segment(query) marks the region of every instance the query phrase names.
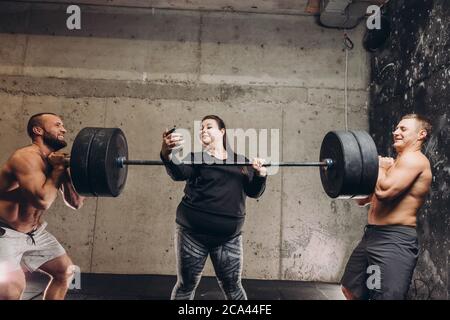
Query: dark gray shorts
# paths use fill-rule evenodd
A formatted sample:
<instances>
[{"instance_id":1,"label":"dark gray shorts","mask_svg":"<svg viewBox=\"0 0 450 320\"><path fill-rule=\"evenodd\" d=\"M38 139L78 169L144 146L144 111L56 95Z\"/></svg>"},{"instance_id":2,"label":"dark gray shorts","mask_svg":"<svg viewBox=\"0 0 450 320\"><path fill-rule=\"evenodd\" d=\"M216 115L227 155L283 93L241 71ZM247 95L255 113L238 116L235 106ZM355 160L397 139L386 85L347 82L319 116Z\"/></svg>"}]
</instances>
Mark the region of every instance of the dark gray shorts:
<instances>
[{"instance_id":1,"label":"dark gray shorts","mask_svg":"<svg viewBox=\"0 0 450 320\"><path fill-rule=\"evenodd\" d=\"M409 288L413 272L417 262L419 249L416 228L407 226L395 225L378 226L376 225L367 225L362 239L358 245L354 250L347 264L340 284L346 288L355 296L360 299L395 300L405 299Z\"/></svg>"}]
</instances>

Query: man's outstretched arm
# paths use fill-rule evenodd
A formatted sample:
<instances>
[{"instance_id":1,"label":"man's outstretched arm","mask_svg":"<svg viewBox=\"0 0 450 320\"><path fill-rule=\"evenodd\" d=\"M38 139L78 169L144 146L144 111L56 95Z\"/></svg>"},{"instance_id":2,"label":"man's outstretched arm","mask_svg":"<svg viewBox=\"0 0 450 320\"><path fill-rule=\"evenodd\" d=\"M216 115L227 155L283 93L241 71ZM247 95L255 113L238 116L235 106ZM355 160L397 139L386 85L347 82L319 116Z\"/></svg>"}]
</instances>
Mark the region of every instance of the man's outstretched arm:
<instances>
[{"instance_id":1,"label":"man's outstretched arm","mask_svg":"<svg viewBox=\"0 0 450 320\"><path fill-rule=\"evenodd\" d=\"M70 169L68 168L67 168L64 174L64 178L60 189L63 196L64 201L67 206L73 209L79 209L83 206L85 197L80 196L76 191L73 185L70 173Z\"/></svg>"}]
</instances>

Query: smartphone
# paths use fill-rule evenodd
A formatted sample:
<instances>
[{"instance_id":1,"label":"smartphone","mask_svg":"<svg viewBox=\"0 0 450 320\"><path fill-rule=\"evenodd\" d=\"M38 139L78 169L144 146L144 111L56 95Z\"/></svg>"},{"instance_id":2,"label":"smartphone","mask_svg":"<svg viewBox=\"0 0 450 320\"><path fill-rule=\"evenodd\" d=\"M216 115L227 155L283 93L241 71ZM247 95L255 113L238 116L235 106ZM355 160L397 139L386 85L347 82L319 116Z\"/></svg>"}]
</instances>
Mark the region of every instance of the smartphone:
<instances>
[{"instance_id":1,"label":"smartphone","mask_svg":"<svg viewBox=\"0 0 450 320\"><path fill-rule=\"evenodd\" d=\"M168 135L172 133L176 130L176 127L175 126L167 132L167 136Z\"/></svg>"},{"instance_id":2,"label":"smartphone","mask_svg":"<svg viewBox=\"0 0 450 320\"><path fill-rule=\"evenodd\" d=\"M180 146L173 148L172 151L176 151L178 152L182 150L183 148L183 147L181 144ZM176 128L176 126L175 126L167 132L167 136L168 135L172 133L175 132Z\"/></svg>"}]
</instances>

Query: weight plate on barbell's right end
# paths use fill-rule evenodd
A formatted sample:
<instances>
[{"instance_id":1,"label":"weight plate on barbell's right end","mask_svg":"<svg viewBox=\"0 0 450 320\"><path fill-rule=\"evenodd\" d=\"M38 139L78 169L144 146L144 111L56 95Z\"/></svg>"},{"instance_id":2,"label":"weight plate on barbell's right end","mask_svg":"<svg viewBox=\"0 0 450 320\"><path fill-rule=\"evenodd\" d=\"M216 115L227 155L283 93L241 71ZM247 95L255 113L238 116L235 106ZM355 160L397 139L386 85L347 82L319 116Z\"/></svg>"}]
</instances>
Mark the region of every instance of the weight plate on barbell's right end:
<instances>
[{"instance_id":1,"label":"weight plate on barbell's right end","mask_svg":"<svg viewBox=\"0 0 450 320\"><path fill-rule=\"evenodd\" d=\"M362 163L362 170L361 181L359 186L358 191L354 196L354 198L364 198L368 196L374 192L378 176L379 165L378 154L376 145L374 141L368 132L360 130L353 130L349 132L351 132L355 137L359 145L361 151Z\"/></svg>"},{"instance_id":2,"label":"weight plate on barbell's right end","mask_svg":"<svg viewBox=\"0 0 450 320\"><path fill-rule=\"evenodd\" d=\"M125 186L127 175L127 166L119 166L116 160L120 157L128 158L128 148L126 139L122 130L118 128L100 128L96 133L92 143L89 159L89 174L90 184L93 192L96 196L117 197L122 191Z\"/></svg>"},{"instance_id":3,"label":"weight plate on barbell's right end","mask_svg":"<svg viewBox=\"0 0 450 320\"><path fill-rule=\"evenodd\" d=\"M90 184L89 175L89 156L93 138L94 138L95 134L99 128L90 127L86 127L81 130L76 136L72 146L70 160L70 170L72 182L75 189L79 195L86 196L95 196L92 191Z\"/></svg>"},{"instance_id":4,"label":"weight plate on barbell's right end","mask_svg":"<svg viewBox=\"0 0 450 320\"><path fill-rule=\"evenodd\" d=\"M320 153L320 162L324 159L332 159L334 162L332 167L320 167L320 176L323 187L328 196L332 198L348 199L359 193L358 190L360 184L362 171L362 161L360 148L354 135L347 131L330 131L325 136L322 142Z\"/></svg>"},{"instance_id":5,"label":"weight plate on barbell's right end","mask_svg":"<svg viewBox=\"0 0 450 320\"><path fill-rule=\"evenodd\" d=\"M109 185L111 190L114 197L118 196L123 190L126 184L127 177L128 167L127 165L121 166L118 165L117 159L120 158L128 159L128 148L127 141L125 135L122 130L117 128L114 133L111 140L108 149L106 163L106 167L111 169L107 176Z\"/></svg>"}]
</instances>

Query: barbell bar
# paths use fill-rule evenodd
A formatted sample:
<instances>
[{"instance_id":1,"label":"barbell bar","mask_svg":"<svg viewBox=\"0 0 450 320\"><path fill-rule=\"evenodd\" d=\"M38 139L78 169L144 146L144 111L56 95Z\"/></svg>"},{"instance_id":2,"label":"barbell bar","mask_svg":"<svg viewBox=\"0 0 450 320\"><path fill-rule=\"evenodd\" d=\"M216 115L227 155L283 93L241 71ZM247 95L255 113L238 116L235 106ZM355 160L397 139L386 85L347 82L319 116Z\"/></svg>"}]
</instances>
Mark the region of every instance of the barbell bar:
<instances>
[{"instance_id":1,"label":"barbell bar","mask_svg":"<svg viewBox=\"0 0 450 320\"><path fill-rule=\"evenodd\" d=\"M286 167L330 167L334 164L332 159L324 159L323 161L317 162L288 162L270 163L266 163L262 165L265 167L269 167L273 166ZM164 165L163 161L157 160L129 160L124 157L118 157L117 160L117 164L122 167L126 165L136 165L155 166ZM249 162L216 162L212 163L192 162L184 161L180 164L189 165L198 165L202 164L206 165L227 166L250 166L253 164Z\"/></svg>"},{"instance_id":2,"label":"barbell bar","mask_svg":"<svg viewBox=\"0 0 450 320\"><path fill-rule=\"evenodd\" d=\"M331 131L326 134L322 142L318 162L290 162L268 163L264 166L297 167L319 167L322 186L329 197L343 199L366 197L373 192L378 176L378 153L374 142L368 132L357 130L351 131ZM125 187L129 165L138 165L159 166L165 164L159 160L128 160L128 147L125 135L120 128L100 128L88 127L82 129L77 135L74 141L70 157L71 174L74 186L78 193L84 196L107 197L118 197ZM235 166L252 165L248 162L241 162L231 163L230 162L208 163L182 162L186 165L216 165Z\"/></svg>"}]
</instances>

